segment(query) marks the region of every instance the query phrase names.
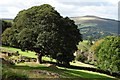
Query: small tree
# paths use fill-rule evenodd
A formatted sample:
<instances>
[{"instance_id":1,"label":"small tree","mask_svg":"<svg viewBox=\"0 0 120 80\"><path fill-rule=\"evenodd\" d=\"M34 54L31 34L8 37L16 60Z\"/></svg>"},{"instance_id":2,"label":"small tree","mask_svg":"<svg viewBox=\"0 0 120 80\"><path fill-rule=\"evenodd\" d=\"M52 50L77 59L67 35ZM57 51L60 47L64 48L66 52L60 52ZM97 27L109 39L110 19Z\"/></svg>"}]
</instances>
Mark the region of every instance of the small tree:
<instances>
[{"instance_id":1,"label":"small tree","mask_svg":"<svg viewBox=\"0 0 120 80\"><path fill-rule=\"evenodd\" d=\"M2 34L5 30L5 29L9 28L13 25L11 24L13 23L5 21L1 20L0 21L0 25L2 25Z\"/></svg>"},{"instance_id":2,"label":"small tree","mask_svg":"<svg viewBox=\"0 0 120 80\"><path fill-rule=\"evenodd\" d=\"M7 45L16 46L17 48L18 44L17 43L15 31L11 28L7 28L7 30L6 28L2 35L2 43L3 45Z\"/></svg>"},{"instance_id":3,"label":"small tree","mask_svg":"<svg viewBox=\"0 0 120 80\"><path fill-rule=\"evenodd\" d=\"M95 54L96 52L97 62L97 66L102 69L111 71L112 72L120 72L120 37L116 36L108 36L110 37L106 37L102 43L98 46L98 49L97 47Z\"/></svg>"}]
</instances>

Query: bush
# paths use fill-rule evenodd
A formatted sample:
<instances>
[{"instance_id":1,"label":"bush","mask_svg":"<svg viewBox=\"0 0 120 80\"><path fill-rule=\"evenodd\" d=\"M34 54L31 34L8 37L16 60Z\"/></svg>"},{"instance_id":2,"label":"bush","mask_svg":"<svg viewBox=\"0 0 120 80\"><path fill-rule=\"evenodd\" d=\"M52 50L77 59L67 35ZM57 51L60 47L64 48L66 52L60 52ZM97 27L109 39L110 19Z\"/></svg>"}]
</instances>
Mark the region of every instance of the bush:
<instances>
[{"instance_id":1,"label":"bush","mask_svg":"<svg viewBox=\"0 0 120 80\"><path fill-rule=\"evenodd\" d=\"M110 37L106 37L102 43L98 46L95 52L97 59L96 57L97 61L97 65L100 69L107 70L111 72L115 72L119 73L120 71L120 37L116 36L108 36Z\"/></svg>"},{"instance_id":2,"label":"bush","mask_svg":"<svg viewBox=\"0 0 120 80\"><path fill-rule=\"evenodd\" d=\"M82 54L77 54L75 58L75 60L83 62L85 62L85 60L87 60L85 56Z\"/></svg>"}]
</instances>

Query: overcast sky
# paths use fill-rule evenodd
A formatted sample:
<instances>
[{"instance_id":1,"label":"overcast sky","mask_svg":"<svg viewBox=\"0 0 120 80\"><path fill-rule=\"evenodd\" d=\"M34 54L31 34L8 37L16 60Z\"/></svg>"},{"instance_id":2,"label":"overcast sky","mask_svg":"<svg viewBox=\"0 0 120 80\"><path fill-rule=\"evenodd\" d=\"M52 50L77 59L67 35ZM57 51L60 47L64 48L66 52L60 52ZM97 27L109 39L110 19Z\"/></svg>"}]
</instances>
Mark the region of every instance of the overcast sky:
<instances>
[{"instance_id":1,"label":"overcast sky","mask_svg":"<svg viewBox=\"0 0 120 80\"><path fill-rule=\"evenodd\" d=\"M120 0L0 0L0 18L14 18L17 14L20 11L24 9L27 9L33 6L44 4L47 4L45 3L52 5L61 15L65 17L65 16L72 17L80 16L91 15L97 16L105 18L116 19L117 21L118 17L118 1Z\"/></svg>"}]
</instances>

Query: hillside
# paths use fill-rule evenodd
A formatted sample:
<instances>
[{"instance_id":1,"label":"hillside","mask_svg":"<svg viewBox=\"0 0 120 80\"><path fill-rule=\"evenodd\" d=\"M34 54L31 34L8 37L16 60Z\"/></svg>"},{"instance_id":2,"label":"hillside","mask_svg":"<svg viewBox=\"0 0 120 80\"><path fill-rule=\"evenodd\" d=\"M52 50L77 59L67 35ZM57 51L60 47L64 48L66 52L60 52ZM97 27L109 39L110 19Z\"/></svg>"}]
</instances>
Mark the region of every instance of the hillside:
<instances>
[{"instance_id":1,"label":"hillside","mask_svg":"<svg viewBox=\"0 0 120 80\"><path fill-rule=\"evenodd\" d=\"M110 19L102 18L95 16L84 16L80 17L71 17L72 20L74 20L76 25L78 25L78 27L83 35L84 40L85 39L88 39L88 36L92 36L92 38L97 39L102 38L106 36L113 35L117 35L118 33L118 25L119 21L114 20Z\"/></svg>"}]
</instances>

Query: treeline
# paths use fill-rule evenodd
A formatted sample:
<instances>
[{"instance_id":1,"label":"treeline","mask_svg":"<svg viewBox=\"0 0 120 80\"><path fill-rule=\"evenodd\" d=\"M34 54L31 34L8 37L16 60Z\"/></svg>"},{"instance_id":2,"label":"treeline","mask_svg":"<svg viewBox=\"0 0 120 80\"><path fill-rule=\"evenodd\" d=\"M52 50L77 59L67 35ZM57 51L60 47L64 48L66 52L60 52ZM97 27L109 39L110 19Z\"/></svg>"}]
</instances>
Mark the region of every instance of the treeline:
<instances>
[{"instance_id":1,"label":"treeline","mask_svg":"<svg viewBox=\"0 0 120 80\"><path fill-rule=\"evenodd\" d=\"M76 54L76 58L75 59L82 62L91 64L95 66L99 69L107 71L111 73L111 74L114 73L119 74L120 76L120 37L118 36L108 36L104 38L96 41L88 50L84 51L80 51L80 48L79 51L75 52L78 54Z\"/></svg>"}]
</instances>

